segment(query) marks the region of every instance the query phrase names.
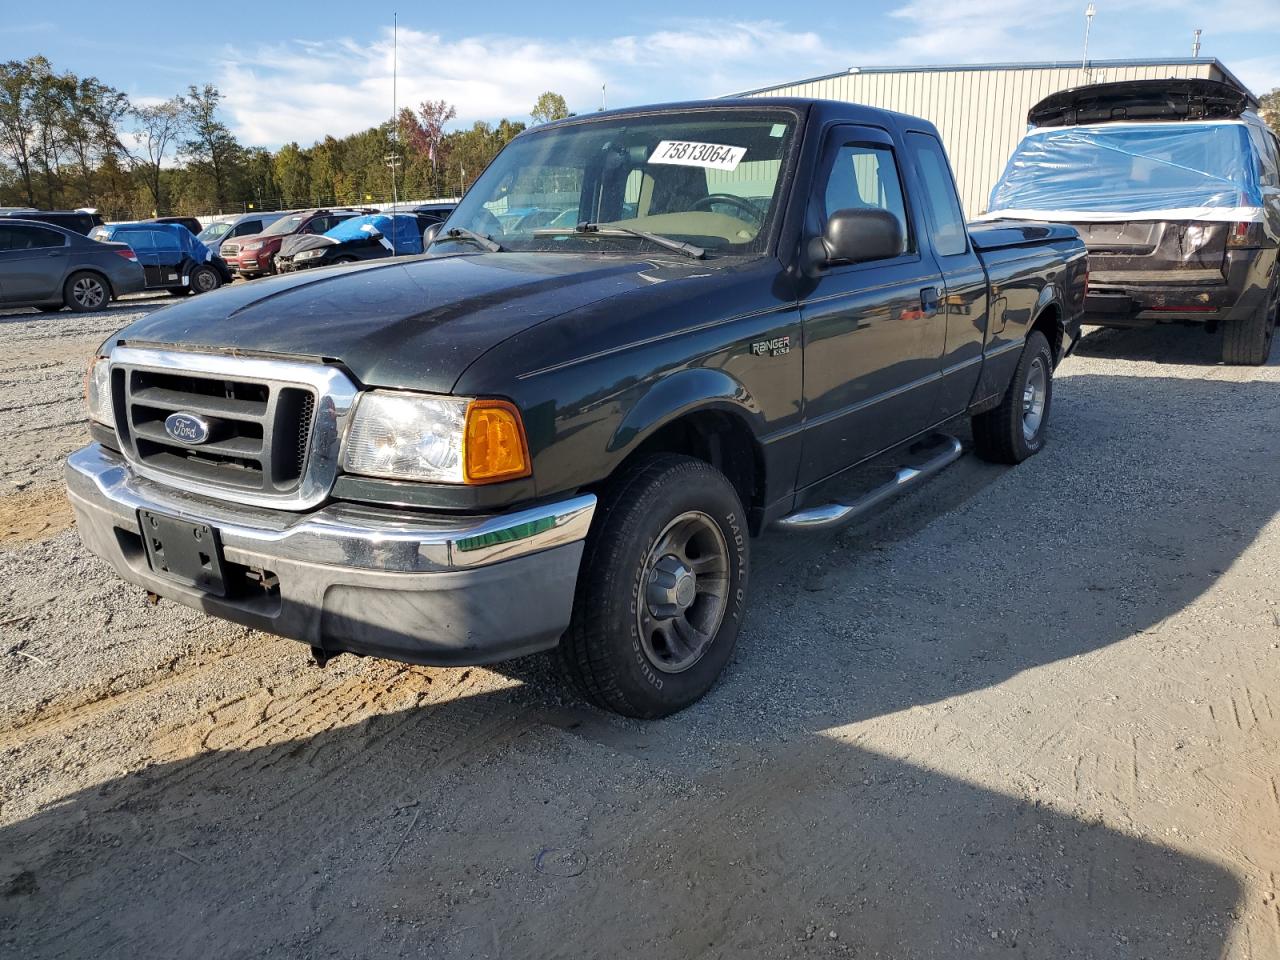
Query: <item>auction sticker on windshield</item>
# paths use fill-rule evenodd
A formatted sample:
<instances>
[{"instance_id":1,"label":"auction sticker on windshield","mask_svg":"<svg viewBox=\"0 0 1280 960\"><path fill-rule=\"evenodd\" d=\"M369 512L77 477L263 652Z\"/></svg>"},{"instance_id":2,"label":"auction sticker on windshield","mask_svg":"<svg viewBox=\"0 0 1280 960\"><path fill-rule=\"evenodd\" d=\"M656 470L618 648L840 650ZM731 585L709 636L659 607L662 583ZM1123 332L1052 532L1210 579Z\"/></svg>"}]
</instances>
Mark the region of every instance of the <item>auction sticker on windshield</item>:
<instances>
[{"instance_id":1,"label":"auction sticker on windshield","mask_svg":"<svg viewBox=\"0 0 1280 960\"><path fill-rule=\"evenodd\" d=\"M656 147L648 163L682 165L733 171L738 166L748 148L718 144L686 141L662 141Z\"/></svg>"}]
</instances>

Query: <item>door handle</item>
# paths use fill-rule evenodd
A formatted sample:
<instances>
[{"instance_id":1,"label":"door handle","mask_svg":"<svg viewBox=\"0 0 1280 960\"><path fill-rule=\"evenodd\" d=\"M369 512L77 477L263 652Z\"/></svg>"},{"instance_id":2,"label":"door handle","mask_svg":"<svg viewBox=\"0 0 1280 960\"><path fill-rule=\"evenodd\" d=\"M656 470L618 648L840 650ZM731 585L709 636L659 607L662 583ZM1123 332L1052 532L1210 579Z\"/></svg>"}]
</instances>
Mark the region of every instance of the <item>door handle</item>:
<instances>
[{"instance_id":1,"label":"door handle","mask_svg":"<svg viewBox=\"0 0 1280 960\"><path fill-rule=\"evenodd\" d=\"M932 317L938 313L940 299L937 287L927 287L920 290L920 304L923 317Z\"/></svg>"}]
</instances>

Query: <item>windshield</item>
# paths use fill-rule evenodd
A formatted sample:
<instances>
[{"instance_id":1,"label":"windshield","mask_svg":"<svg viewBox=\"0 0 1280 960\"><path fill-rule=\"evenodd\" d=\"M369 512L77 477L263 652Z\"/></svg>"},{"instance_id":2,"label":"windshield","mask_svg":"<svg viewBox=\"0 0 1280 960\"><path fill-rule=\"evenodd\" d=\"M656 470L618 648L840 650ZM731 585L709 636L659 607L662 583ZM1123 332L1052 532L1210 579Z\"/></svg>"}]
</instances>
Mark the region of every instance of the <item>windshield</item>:
<instances>
[{"instance_id":1,"label":"windshield","mask_svg":"<svg viewBox=\"0 0 1280 960\"><path fill-rule=\"evenodd\" d=\"M261 235L266 236L270 236L294 233L304 221L307 215L302 214L296 214L291 216L283 217L278 220L262 231Z\"/></svg>"},{"instance_id":2,"label":"windshield","mask_svg":"<svg viewBox=\"0 0 1280 960\"><path fill-rule=\"evenodd\" d=\"M1007 211L1151 213L1174 210L1186 217L1193 210L1228 210L1260 204L1258 169L1245 124L1230 122L1209 123L1131 123L1043 129L1030 132L1018 146L991 195L988 212Z\"/></svg>"},{"instance_id":3,"label":"windshield","mask_svg":"<svg viewBox=\"0 0 1280 960\"><path fill-rule=\"evenodd\" d=\"M200 232L197 236L201 241L206 243L217 240L227 234L231 228L231 223L221 222L211 225Z\"/></svg>"},{"instance_id":4,"label":"windshield","mask_svg":"<svg viewBox=\"0 0 1280 960\"><path fill-rule=\"evenodd\" d=\"M791 151L797 119L790 111L775 109L725 109L626 117L577 123L522 135L505 148L470 189L441 232L460 227L492 238L508 250L566 251L654 249L653 242L619 232L623 229L645 232L696 245L713 254L758 253L765 248L775 216L784 167ZM574 232L579 223L599 224L599 232ZM460 239L438 241L436 249L464 244Z\"/></svg>"}]
</instances>

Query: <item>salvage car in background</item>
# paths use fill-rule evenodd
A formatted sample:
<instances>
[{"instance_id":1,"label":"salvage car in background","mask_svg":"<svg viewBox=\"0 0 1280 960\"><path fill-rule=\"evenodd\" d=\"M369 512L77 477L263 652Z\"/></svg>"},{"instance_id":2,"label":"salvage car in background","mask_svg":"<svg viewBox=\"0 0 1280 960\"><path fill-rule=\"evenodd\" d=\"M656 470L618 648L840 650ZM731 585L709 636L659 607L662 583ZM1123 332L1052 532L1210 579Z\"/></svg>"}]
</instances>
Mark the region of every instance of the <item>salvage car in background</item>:
<instances>
[{"instance_id":1,"label":"salvage car in background","mask_svg":"<svg viewBox=\"0 0 1280 960\"><path fill-rule=\"evenodd\" d=\"M95 228L93 239L118 241L127 244L134 252L143 268L147 289L164 289L174 294L203 293L216 289L232 279L225 262L195 237L186 227L180 224L149 222L110 224Z\"/></svg>"},{"instance_id":2,"label":"salvage car in background","mask_svg":"<svg viewBox=\"0 0 1280 960\"><path fill-rule=\"evenodd\" d=\"M27 210L16 209L0 211L0 217L9 218L17 218L30 221L49 223L85 236L89 235L95 227L103 223L103 219L99 214L85 210L44 211L31 209Z\"/></svg>"},{"instance_id":3,"label":"salvage car in background","mask_svg":"<svg viewBox=\"0 0 1280 960\"><path fill-rule=\"evenodd\" d=\"M224 241L220 250L231 270L238 276L249 278L277 273L275 259L287 237L308 234L321 235L343 220L373 211L349 209L311 209L288 214L275 221L258 234L245 236L236 240Z\"/></svg>"},{"instance_id":4,"label":"salvage car in background","mask_svg":"<svg viewBox=\"0 0 1280 960\"><path fill-rule=\"evenodd\" d=\"M197 234L197 238L216 253L221 255L221 245L225 241L260 233L274 222L285 216L285 212L264 212L243 214L212 223Z\"/></svg>"},{"instance_id":5,"label":"salvage car in background","mask_svg":"<svg viewBox=\"0 0 1280 960\"><path fill-rule=\"evenodd\" d=\"M78 313L103 308L115 297L144 290L144 275L135 253L124 243L100 243L69 229L47 223L15 218L0 219L0 307L34 306L43 311L52 312L67 307Z\"/></svg>"},{"instance_id":6,"label":"salvage car in background","mask_svg":"<svg viewBox=\"0 0 1280 960\"><path fill-rule=\"evenodd\" d=\"M1280 241L1280 142L1254 111L1258 103L1246 92L1230 84L1199 79L1133 81L1092 85L1053 94L1032 107L1027 118L1033 126L1017 148L992 192L987 217L1064 221L1076 226L1090 253L1090 284L1085 323L1110 326L1140 326L1176 322L1223 330L1222 358L1226 363L1258 365L1268 359L1280 310L1280 274L1276 266Z\"/></svg>"},{"instance_id":7,"label":"salvage car in background","mask_svg":"<svg viewBox=\"0 0 1280 960\"><path fill-rule=\"evenodd\" d=\"M342 264L388 257L419 254L423 252L423 235L427 228L439 224L440 220L431 216L369 214L345 220L322 235L301 235L291 239L291 255L283 248L277 256L277 269L281 272L307 268Z\"/></svg>"}]
</instances>

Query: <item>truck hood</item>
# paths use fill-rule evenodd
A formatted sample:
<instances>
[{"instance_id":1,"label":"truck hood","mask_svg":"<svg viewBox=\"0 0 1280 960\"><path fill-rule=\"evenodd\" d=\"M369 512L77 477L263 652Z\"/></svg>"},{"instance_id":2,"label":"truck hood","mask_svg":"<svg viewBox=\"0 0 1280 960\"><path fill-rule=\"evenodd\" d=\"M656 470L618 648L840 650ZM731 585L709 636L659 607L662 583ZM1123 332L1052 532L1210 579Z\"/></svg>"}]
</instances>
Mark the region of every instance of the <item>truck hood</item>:
<instances>
[{"instance_id":1,"label":"truck hood","mask_svg":"<svg viewBox=\"0 0 1280 960\"><path fill-rule=\"evenodd\" d=\"M568 254L466 254L321 269L230 286L157 311L119 332L108 343L220 352L240 352L341 362L363 385L448 393L468 366L491 347L546 320L634 289L649 289L660 280L712 273L705 262L664 265L654 261Z\"/></svg>"}]
</instances>

